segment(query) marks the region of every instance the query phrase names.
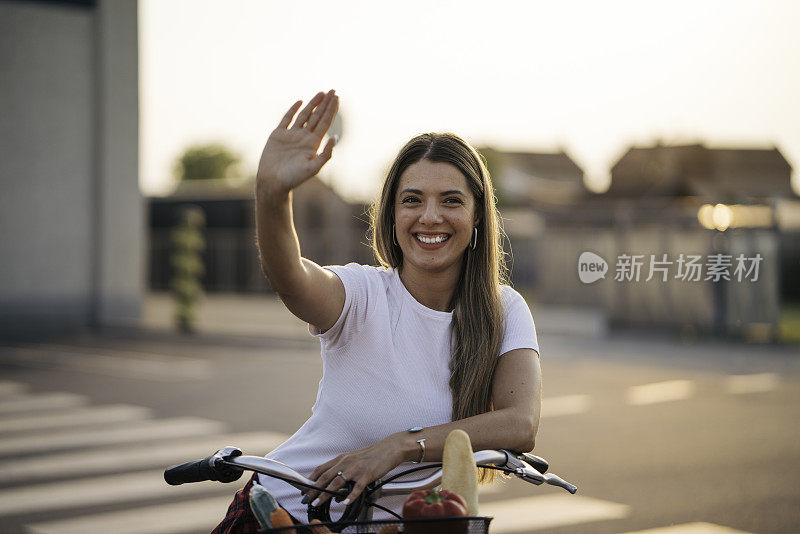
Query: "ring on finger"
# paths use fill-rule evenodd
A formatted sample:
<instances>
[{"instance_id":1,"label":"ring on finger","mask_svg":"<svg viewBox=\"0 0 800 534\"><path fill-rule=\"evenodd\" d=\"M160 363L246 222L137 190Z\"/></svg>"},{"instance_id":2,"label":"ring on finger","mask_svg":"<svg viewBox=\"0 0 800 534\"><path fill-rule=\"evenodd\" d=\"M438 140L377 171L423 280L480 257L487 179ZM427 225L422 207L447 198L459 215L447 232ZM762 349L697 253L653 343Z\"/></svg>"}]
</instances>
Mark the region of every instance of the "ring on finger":
<instances>
[{"instance_id":1,"label":"ring on finger","mask_svg":"<svg viewBox=\"0 0 800 534\"><path fill-rule=\"evenodd\" d=\"M345 483L350 481L344 476L342 471L339 471L336 476L342 477L342 478L345 482Z\"/></svg>"}]
</instances>

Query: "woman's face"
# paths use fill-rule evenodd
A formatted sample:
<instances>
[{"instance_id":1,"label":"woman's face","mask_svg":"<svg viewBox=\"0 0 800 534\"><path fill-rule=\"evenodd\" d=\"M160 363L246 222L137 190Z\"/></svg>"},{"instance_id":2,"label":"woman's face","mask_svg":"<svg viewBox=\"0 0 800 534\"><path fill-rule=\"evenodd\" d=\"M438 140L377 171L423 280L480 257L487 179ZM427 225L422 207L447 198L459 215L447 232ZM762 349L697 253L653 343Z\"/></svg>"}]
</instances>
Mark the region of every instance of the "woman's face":
<instances>
[{"instance_id":1,"label":"woman's face","mask_svg":"<svg viewBox=\"0 0 800 534\"><path fill-rule=\"evenodd\" d=\"M394 204L396 239L403 253L404 268L411 266L424 271L441 272L449 269L460 270L464 250L468 247L479 218L476 212L475 200L464 176L458 168L448 163L431 161L423 159L407 168L400 177Z\"/></svg>"}]
</instances>

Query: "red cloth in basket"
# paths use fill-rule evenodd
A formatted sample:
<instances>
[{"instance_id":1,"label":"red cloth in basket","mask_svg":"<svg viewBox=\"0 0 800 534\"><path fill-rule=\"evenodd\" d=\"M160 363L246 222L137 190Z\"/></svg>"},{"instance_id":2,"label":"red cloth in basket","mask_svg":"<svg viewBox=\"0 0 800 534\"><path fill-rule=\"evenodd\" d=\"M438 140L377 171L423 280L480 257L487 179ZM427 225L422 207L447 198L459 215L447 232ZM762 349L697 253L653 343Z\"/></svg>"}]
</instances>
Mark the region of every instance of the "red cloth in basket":
<instances>
[{"instance_id":1,"label":"red cloth in basket","mask_svg":"<svg viewBox=\"0 0 800 534\"><path fill-rule=\"evenodd\" d=\"M257 473L252 476L250 480L241 490L237 491L232 502L229 507L226 515L220 523L210 534L256 534L261 528L250 506L249 499L250 490L255 482L257 484ZM299 524L296 518L290 515L295 524Z\"/></svg>"}]
</instances>

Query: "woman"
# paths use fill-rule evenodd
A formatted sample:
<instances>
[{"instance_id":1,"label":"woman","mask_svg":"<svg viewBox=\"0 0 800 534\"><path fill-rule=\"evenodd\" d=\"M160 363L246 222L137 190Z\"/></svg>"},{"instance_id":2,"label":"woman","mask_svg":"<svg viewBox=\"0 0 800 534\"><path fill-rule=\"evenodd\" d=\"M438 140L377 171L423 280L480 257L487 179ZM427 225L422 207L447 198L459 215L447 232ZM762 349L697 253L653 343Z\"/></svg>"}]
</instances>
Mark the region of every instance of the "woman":
<instances>
[{"instance_id":1,"label":"woman","mask_svg":"<svg viewBox=\"0 0 800 534\"><path fill-rule=\"evenodd\" d=\"M329 139L321 153L316 153L338 109L338 96L333 91L318 94L296 115L303 102L295 102L269 137L260 160L256 188L257 232L262 267L274 290L293 314L309 324L309 332L322 340L323 376L311 417L290 439L266 456L289 465L329 490L337 490L350 481L356 483L344 502L330 504L334 518L374 480L408 468L404 463L441 462L445 439L454 428L468 432L474 450L503 448L524 451L534 449L541 403L541 381L536 334L530 311L520 295L502 282L505 274L498 216L490 177L477 151L453 134L425 134L412 139L400 152L387 175L380 198L372 210L372 242L381 268L353 264L323 268L302 257L292 219L290 191L317 173L331 157L335 139ZM306 523L306 502L320 505L331 497L311 490L302 500L295 488L275 479L259 475L258 480L296 520ZM405 496L381 498L378 503L400 513ZM374 520L391 517L385 512L375 509ZM480 473L482 481L492 480L493 471ZM244 503L250 484L236 497Z\"/></svg>"}]
</instances>

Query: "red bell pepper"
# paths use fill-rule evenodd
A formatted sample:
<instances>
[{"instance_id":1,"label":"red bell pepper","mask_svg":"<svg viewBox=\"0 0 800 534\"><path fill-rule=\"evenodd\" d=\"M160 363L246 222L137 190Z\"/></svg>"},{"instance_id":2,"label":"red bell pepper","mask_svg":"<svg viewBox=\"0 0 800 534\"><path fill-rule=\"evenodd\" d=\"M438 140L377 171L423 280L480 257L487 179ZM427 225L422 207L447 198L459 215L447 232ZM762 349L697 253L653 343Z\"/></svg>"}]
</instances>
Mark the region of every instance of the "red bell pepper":
<instances>
[{"instance_id":1,"label":"red bell pepper","mask_svg":"<svg viewBox=\"0 0 800 534\"><path fill-rule=\"evenodd\" d=\"M448 517L460 517L467 516L467 505L463 498L458 494L445 490L418 490L411 494L406 501L403 507L402 515L404 519L418 519ZM409 534L466 534L468 530L468 521L416 521L404 523L404 531Z\"/></svg>"}]
</instances>

